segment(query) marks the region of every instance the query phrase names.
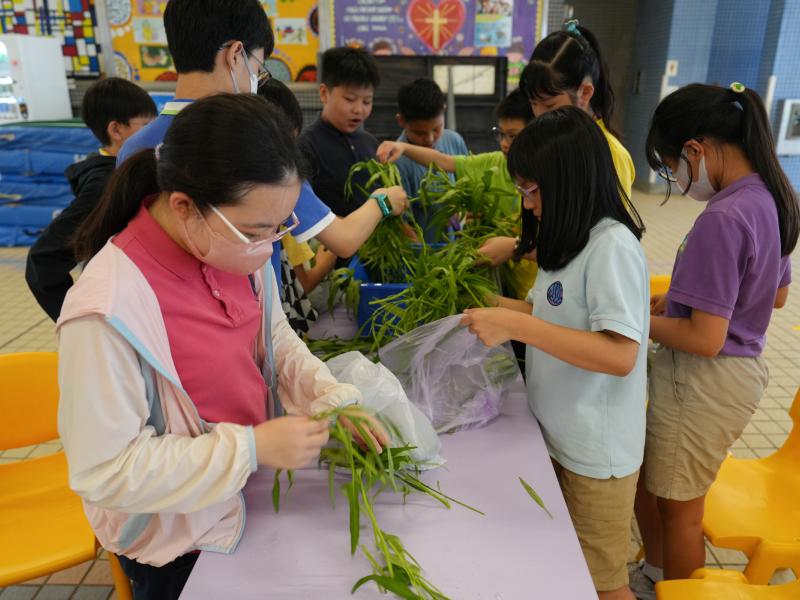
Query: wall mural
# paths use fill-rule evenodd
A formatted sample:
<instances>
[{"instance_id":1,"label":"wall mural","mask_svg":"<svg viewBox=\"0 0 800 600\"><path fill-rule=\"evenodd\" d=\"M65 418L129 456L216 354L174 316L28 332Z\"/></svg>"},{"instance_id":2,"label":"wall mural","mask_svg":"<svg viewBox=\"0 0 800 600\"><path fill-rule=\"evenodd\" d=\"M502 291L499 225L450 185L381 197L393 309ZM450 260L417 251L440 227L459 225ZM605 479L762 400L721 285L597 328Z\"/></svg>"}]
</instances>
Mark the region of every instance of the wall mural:
<instances>
[{"instance_id":1,"label":"wall mural","mask_svg":"<svg viewBox=\"0 0 800 600\"><path fill-rule=\"evenodd\" d=\"M335 0L327 0L330 4L334 44L364 47L377 54L491 56L503 55L508 57L509 84L516 85L521 71L540 36L542 20L542 2L535 0Z\"/></svg>"},{"instance_id":2,"label":"wall mural","mask_svg":"<svg viewBox=\"0 0 800 600\"><path fill-rule=\"evenodd\" d=\"M97 41L96 34L97 23L94 0L0 0L0 21L3 33L12 33L53 36L61 40L65 69L68 76L96 76L100 74L100 45Z\"/></svg>"},{"instance_id":3,"label":"wall mural","mask_svg":"<svg viewBox=\"0 0 800 600\"><path fill-rule=\"evenodd\" d=\"M162 17L166 2L161 0L106 0L114 54L115 74L136 81L146 82L175 80L176 76L167 46ZM316 81L316 55L319 48L318 31L317 0L268 0L261 3L270 19L276 42L275 50L267 62L267 67L275 78L285 81Z\"/></svg>"}]
</instances>

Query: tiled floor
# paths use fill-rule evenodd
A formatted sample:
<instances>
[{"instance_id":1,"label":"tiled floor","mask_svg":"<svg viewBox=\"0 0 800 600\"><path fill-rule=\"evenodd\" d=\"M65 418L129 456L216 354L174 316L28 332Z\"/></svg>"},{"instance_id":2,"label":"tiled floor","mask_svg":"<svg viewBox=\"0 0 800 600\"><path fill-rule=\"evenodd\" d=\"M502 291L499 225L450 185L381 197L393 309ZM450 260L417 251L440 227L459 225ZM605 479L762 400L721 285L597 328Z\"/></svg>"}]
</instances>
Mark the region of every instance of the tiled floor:
<instances>
[{"instance_id":1,"label":"tiled floor","mask_svg":"<svg viewBox=\"0 0 800 600\"><path fill-rule=\"evenodd\" d=\"M737 457L750 458L765 456L781 445L791 427L791 421L787 413L800 381L800 290L791 292L787 307L774 313L765 354L770 370L770 383L760 407L740 440L734 445L733 452ZM53 325L31 296L24 282L24 265L27 249L0 249L0 353L24 351L55 351L56 345ZM659 206L660 197L635 194L634 199L649 229L643 241L653 274L670 273L676 248L704 205L688 199L673 197L664 207ZM59 600L63 599L88 600L114 598L112 581L107 559L101 555L95 560L58 573L0 591L0 600ZM740 553L708 546L707 558L709 566L743 569L744 556ZM58 442L33 447L0 452L0 464L50 453L60 448ZM638 543L635 527L632 534L631 558L635 555ZM792 576L784 573L776 579L785 579Z\"/></svg>"}]
</instances>

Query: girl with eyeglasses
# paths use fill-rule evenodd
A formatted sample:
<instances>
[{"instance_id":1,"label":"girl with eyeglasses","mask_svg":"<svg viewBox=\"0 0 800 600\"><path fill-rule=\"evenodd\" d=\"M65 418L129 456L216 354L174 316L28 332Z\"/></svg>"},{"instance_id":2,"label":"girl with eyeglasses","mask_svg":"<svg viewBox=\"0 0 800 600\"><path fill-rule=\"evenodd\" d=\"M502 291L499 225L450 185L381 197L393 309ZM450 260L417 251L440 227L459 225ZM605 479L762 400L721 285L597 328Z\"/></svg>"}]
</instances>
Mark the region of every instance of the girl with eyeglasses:
<instances>
[{"instance_id":1,"label":"girl with eyeglasses","mask_svg":"<svg viewBox=\"0 0 800 600\"><path fill-rule=\"evenodd\" d=\"M644 450L646 363L649 322L649 281L646 258L639 242L644 228L635 210L628 211L604 134L583 110L566 106L538 117L516 138L509 151L508 168L524 198L520 245L526 253L538 248L539 274L525 301L498 298L499 307L466 310L463 322L486 344L491 346L514 340L526 344L526 380L530 408L538 420L586 560L600 599L634 599L628 586L627 561L636 484Z\"/></svg>"},{"instance_id":2,"label":"girl with eyeglasses","mask_svg":"<svg viewBox=\"0 0 800 600\"><path fill-rule=\"evenodd\" d=\"M270 261L273 243L299 224L293 210L301 189L302 159L283 114L259 98L247 95L217 95L195 102L176 115L161 146L132 155L114 174L103 197L76 236L77 256L89 263L67 298L59 320L59 430L69 464L70 486L83 498L86 514L103 547L116 554L133 583L135 599L177 598L201 550L232 553L243 532L245 512L241 489L259 465L292 470L313 461L328 438L328 423L310 417L333 407L358 403L361 394L352 386L339 384L290 328L284 316ZM368 435L384 446L388 437L375 421ZM278 417L281 405L291 416Z\"/></svg>"},{"instance_id":3,"label":"girl with eyeglasses","mask_svg":"<svg viewBox=\"0 0 800 600\"><path fill-rule=\"evenodd\" d=\"M655 110L645 146L649 164L688 196L707 204L678 250L668 294L652 298L651 338L661 344L650 373L645 460L635 509L646 552L642 571L651 580L685 578L706 562L702 523L705 496L732 444L738 439L758 406L768 380L767 366L762 356L772 310L785 304L791 279L789 256L797 244L800 219L797 197L778 161L767 115L757 93L736 82L728 88L693 83L667 96Z\"/></svg>"}]
</instances>

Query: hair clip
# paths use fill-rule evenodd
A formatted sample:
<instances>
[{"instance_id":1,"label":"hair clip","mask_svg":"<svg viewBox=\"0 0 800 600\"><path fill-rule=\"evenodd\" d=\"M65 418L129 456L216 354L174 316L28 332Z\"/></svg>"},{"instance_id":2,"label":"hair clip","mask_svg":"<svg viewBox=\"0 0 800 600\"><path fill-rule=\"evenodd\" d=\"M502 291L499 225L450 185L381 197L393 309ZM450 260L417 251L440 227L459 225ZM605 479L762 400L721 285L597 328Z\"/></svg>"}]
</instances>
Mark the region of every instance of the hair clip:
<instances>
[{"instance_id":1,"label":"hair clip","mask_svg":"<svg viewBox=\"0 0 800 600\"><path fill-rule=\"evenodd\" d=\"M746 89L745 85L739 82L732 82L729 87L729 89L738 94L743 93Z\"/></svg>"},{"instance_id":2,"label":"hair clip","mask_svg":"<svg viewBox=\"0 0 800 600\"><path fill-rule=\"evenodd\" d=\"M161 150L163 146L163 143L160 143L154 147L154 153L156 161L159 161L161 156Z\"/></svg>"},{"instance_id":3,"label":"hair clip","mask_svg":"<svg viewBox=\"0 0 800 600\"><path fill-rule=\"evenodd\" d=\"M565 22L564 27L565 31L566 31L577 36L581 36L580 30L578 29L579 23L578 19L572 19Z\"/></svg>"}]
</instances>

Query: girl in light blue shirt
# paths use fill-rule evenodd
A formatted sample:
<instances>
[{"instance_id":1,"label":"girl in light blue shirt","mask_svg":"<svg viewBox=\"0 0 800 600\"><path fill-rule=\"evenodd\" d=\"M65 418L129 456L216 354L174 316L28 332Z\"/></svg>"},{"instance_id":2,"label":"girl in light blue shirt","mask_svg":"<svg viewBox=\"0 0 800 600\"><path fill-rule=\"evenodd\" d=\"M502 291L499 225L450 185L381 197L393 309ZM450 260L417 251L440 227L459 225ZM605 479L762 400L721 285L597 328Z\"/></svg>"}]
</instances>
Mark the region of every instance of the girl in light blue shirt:
<instances>
[{"instance_id":1,"label":"girl in light blue shirt","mask_svg":"<svg viewBox=\"0 0 800 600\"><path fill-rule=\"evenodd\" d=\"M538 117L513 141L508 158L508 169L523 196L523 228L519 244L521 252L538 252L539 275L526 301L498 298L498 307L467 310L463 322L489 346L515 339L527 345L527 382L530 408L538 419L599 597L603 599L632 599L626 565L636 484L644 450L646 357L649 323L649 278L645 256L639 242L644 228L635 209L626 210L627 200L621 188L606 139L592 119L579 109L569 106Z\"/></svg>"}]
</instances>

